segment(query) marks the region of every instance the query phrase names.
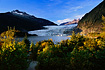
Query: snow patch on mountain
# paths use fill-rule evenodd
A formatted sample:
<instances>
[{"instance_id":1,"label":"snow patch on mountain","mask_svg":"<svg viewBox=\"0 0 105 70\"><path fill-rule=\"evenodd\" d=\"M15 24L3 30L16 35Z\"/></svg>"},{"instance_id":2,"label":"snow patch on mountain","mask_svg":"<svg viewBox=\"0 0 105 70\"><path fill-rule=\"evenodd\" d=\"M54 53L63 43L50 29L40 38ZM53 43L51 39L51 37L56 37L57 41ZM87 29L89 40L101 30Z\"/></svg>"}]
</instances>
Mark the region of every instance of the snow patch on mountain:
<instances>
[{"instance_id":1,"label":"snow patch on mountain","mask_svg":"<svg viewBox=\"0 0 105 70\"><path fill-rule=\"evenodd\" d=\"M68 25L75 24L79 24L77 23L81 20L79 19L74 19L73 21L62 23L59 25Z\"/></svg>"},{"instance_id":2,"label":"snow patch on mountain","mask_svg":"<svg viewBox=\"0 0 105 70\"><path fill-rule=\"evenodd\" d=\"M23 16L32 17L34 15L30 15L25 12L24 12L18 10L14 10L10 12L13 13L11 14Z\"/></svg>"}]
</instances>

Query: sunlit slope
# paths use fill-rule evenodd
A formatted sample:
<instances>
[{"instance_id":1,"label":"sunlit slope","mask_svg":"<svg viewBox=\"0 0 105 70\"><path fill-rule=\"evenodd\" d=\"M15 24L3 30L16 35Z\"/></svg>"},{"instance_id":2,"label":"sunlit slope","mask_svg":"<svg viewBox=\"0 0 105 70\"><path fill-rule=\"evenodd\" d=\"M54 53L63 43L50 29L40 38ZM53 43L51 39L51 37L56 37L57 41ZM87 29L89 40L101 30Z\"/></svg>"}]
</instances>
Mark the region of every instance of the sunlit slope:
<instances>
[{"instance_id":1,"label":"sunlit slope","mask_svg":"<svg viewBox=\"0 0 105 70\"><path fill-rule=\"evenodd\" d=\"M105 0L102 2L92 10L88 13L86 14L85 15L79 22L77 27L81 29L81 31L82 29L84 34L89 33L97 33L95 32L100 33L103 25L102 24L102 15L105 16Z\"/></svg>"}]
</instances>

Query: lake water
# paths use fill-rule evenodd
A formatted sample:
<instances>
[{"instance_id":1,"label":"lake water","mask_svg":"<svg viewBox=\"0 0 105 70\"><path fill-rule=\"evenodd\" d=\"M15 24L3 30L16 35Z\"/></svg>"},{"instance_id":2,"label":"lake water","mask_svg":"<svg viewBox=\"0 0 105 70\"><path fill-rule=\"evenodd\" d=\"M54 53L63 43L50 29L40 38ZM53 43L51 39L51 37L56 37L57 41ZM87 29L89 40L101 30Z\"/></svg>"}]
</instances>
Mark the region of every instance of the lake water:
<instances>
[{"instance_id":1,"label":"lake water","mask_svg":"<svg viewBox=\"0 0 105 70\"><path fill-rule=\"evenodd\" d=\"M29 41L33 42L34 44L39 41L45 40L52 39L55 44L61 41L62 40L70 39L70 37L62 36L30 36L28 37ZM23 40L23 37L19 37L19 40Z\"/></svg>"},{"instance_id":2,"label":"lake water","mask_svg":"<svg viewBox=\"0 0 105 70\"><path fill-rule=\"evenodd\" d=\"M55 42L53 43L61 42L59 41L69 39L71 38L66 36L69 36L67 34L63 34L64 31L69 30L75 27L76 26L78 25L76 24L73 24L71 25L56 26L43 26L48 29L37 30L33 31L30 31L27 33L32 34L36 34L39 36L29 36L28 39L34 43L38 42L39 41L51 39ZM19 39L22 40L24 39L20 37Z\"/></svg>"}]
</instances>

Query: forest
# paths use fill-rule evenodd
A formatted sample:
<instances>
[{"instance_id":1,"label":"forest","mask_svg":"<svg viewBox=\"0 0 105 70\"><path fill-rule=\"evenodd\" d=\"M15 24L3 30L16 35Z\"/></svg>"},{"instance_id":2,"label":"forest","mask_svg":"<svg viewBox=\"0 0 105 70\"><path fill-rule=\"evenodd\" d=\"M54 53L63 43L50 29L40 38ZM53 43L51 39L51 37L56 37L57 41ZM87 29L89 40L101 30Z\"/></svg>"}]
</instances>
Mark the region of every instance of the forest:
<instances>
[{"instance_id":1,"label":"forest","mask_svg":"<svg viewBox=\"0 0 105 70\"><path fill-rule=\"evenodd\" d=\"M28 67L30 62L33 61L38 61L38 63L36 67L34 68L37 70L104 70L105 68L105 18L103 15L102 18L104 27L102 28L103 32L99 34L93 33L86 35L85 36L80 34L81 33L76 34L73 32L71 36L71 39L63 40L55 45L52 39L40 41L35 44L29 41L26 37L21 41L19 41L15 40L15 36L16 30L11 28L8 28L8 31L1 33L0 38L0 70L27 70ZM28 54L31 52L31 53L29 56Z\"/></svg>"}]
</instances>

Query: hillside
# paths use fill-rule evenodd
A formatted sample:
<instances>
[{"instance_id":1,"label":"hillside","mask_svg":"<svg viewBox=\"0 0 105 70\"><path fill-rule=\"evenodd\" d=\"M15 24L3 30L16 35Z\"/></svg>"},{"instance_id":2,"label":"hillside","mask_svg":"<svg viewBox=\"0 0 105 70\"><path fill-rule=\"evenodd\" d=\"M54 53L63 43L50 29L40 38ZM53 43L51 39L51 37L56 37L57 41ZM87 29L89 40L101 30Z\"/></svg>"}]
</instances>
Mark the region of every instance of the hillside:
<instances>
[{"instance_id":1,"label":"hillside","mask_svg":"<svg viewBox=\"0 0 105 70\"><path fill-rule=\"evenodd\" d=\"M26 12L22 12L18 10L14 10L14 11L4 13L0 13L0 33L3 32L7 30L7 26L12 27L16 26L15 27L16 29L22 31L22 32L26 32L32 30L36 30L41 29L44 27L42 26L51 25L56 25L56 24L48 20L40 18L38 18L32 15L27 14Z\"/></svg>"},{"instance_id":2,"label":"hillside","mask_svg":"<svg viewBox=\"0 0 105 70\"><path fill-rule=\"evenodd\" d=\"M80 19L74 19L73 21L62 23L59 25L69 25L74 24L78 24L78 23Z\"/></svg>"},{"instance_id":3,"label":"hillside","mask_svg":"<svg viewBox=\"0 0 105 70\"><path fill-rule=\"evenodd\" d=\"M105 16L105 0L102 2L88 13L86 14L85 15L79 22L77 27L81 29L82 31L83 29L82 33L84 34L89 33L100 33L102 30L103 25L102 24L102 15Z\"/></svg>"}]
</instances>

